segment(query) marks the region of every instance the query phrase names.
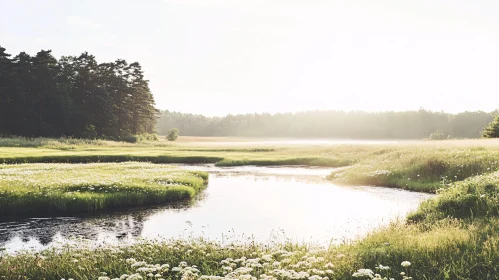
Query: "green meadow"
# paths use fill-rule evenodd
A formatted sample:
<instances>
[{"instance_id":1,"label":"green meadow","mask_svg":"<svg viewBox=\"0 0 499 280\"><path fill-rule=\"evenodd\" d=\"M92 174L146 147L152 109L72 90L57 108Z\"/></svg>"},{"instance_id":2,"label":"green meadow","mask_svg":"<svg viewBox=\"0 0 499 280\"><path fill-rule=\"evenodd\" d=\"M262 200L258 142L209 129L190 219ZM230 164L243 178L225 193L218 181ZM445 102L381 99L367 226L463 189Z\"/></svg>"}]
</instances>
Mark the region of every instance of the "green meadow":
<instances>
[{"instance_id":1,"label":"green meadow","mask_svg":"<svg viewBox=\"0 0 499 280\"><path fill-rule=\"evenodd\" d=\"M0 197L11 204L0 203L2 213L8 213L14 209L39 209L59 207L57 211L72 211L73 201L79 201L78 211L106 210L118 206L129 206L140 200L151 199L156 203L188 198L204 187L208 175L201 172L187 172L171 167L152 163L214 163L220 165L283 165L317 165L337 167L327 179L337 184L385 186L423 192L438 193L436 197L425 202L404 221L394 222L388 227L378 229L362 239L324 248L278 240L266 244L248 243L222 244L205 240L166 240L144 241L130 245L94 247L84 241L58 249L51 249L35 254L26 252L15 255L0 254L0 279L177 279L270 279L274 280L393 279L499 279L499 142L494 140L415 141L369 145L335 145L247 144L243 141L228 145L215 142L188 141L172 144L164 142L131 144L110 142L65 143L62 139L36 144L0 147L0 160L7 164L0 166ZM145 161L141 163L101 163L130 161ZM46 201L41 194L51 194ZM92 164L66 164L83 162Z\"/></svg>"},{"instance_id":2,"label":"green meadow","mask_svg":"<svg viewBox=\"0 0 499 280\"><path fill-rule=\"evenodd\" d=\"M259 165L300 165L338 167L345 167L335 170L328 178L338 184L353 185L370 185L392 187L424 192L435 192L439 189L447 187L450 183L460 181L473 176L489 173L497 169L499 162L499 140L404 141L395 143L330 145L324 144L288 144L284 141L278 144L271 142L251 142L247 139L219 139L219 142L207 141L202 138L195 138L173 143L163 141L132 144L128 143L98 140L58 139L36 139L14 138L0 140L0 163L10 164L19 163L72 163L123 162L130 161L160 163L213 163L220 166Z\"/></svg>"},{"instance_id":3,"label":"green meadow","mask_svg":"<svg viewBox=\"0 0 499 280\"><path fill-rule=\"evenodd\" d=\"M60 215L108 210L127 207L151 205L189 199L205 187L209 176L203 172L186 171L169 166L127 162L113 164L105 163L83 164L32 164L0 165L0 215L11 219L16 216L43 215Z\"/></svg>"}]
</instances>

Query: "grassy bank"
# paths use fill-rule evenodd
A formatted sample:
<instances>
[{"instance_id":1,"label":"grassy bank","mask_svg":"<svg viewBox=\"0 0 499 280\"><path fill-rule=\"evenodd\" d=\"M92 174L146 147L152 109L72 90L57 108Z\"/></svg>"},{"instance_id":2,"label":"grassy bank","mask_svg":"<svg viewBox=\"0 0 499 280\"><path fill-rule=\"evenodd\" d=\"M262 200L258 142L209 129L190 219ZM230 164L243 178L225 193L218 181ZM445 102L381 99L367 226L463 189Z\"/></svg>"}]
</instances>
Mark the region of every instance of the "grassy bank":
<instances>
[{"instance_id":1,"label":"grassy bank","mask_svg":"<svg viewBox=\"0 0 499 280\"><path fill-rule=\"evenodd\" d=\"M254 165L317 165L335 167L349 165L355 161L355 155L348 151L349 154L344 154L339 150L337 155L327 154L327 148L321 147L260 147L256 146L246 147L234 147L230 146L210 147L182 145L164 146L139 144L135 145L130 144L123 146L97 146L89 147L84 145L66 149L42 147L0 147L0 163L10 164L21 163L80 163L137 161L159 163L215 163L221 166Z\"/></svg>"},{"instance_id":2,"label":"grassy bank","mask_svg":"<svg viewBox=\"0 0 499 280\"><path fill-rule=\"evenodd\" d=\"M499 143L495 141L464 141L419 142L373 148L366 151L361 159L347 168L336 170L328 178L336 183L348 185L366 185L391 187L423 192L435 193L438 189L447 188L451 183L458 182L471 177L489 173L499 169Z\"/></svg>"},{"instance_id":3,"label":"grassy bank","mask_svg":"<svg viewBox=\"0 0 499 280\"><path fill-rule=\"evenodd\" d=\"M168 166L163 166L144 163L121 163L119 164L90 164L86 165L46 164L0 165L0 216L33 215L66 214L106 210L127 207L158 204L192 198L198 191L204 188L208 178L207 174L203 172L185 171Z\"/></svg>"},{"instance_id":4,"label":"grassy bank","mask_svg":"<svg viewBox=\"0 0 499 280\"><path fill-rule=\"evenodd\" d=\"M476 176L460 182L453 183L436 197L423 203L416 212L412 213L408 218L409 224L393 226L383 230L375 232L355 245L346 247L362 266L368 266L377 263L393 263L402 259L409 259L413 261L413 276L418 279L499 279L499 205L498 201L499 193L499 172L494 172L490 174Z\"/></svg>"}]
</instances>

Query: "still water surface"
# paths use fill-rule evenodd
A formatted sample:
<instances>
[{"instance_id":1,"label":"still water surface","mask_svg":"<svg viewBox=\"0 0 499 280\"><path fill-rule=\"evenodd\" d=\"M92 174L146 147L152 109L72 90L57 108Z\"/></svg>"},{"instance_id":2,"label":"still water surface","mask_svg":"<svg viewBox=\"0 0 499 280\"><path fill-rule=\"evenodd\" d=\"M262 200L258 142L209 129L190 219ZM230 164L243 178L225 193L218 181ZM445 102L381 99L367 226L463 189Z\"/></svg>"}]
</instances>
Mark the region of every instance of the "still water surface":
<instances>
[{"instance_id":1,"label":"still water surface","mask_svg":"<svg viewBox=\"0 0 499 280\"><path fill-rule=\"evenodd\" d=\"M183 202L161 207L144 208L87 216L40 218L34 218L13 222L0 222L0 247L4 247L11 252L25 249L37 250L58 244L70 242L70 238L81 236L96 243L132 242L139 238L178 238L203 237L222 241L241 240L254 240L261 241L290 239L294 241L321 244L337 243L357 238L380 226L387 225L392 221L403 217L431 195L379 187L349 187L337 186L323 179L333 170L329 168L288 167L256 167L252 166L225 168L221 168L210 165L195 165L181 168L209 171L210 175L208 188L190 202Z\"/></svg>"}]
</instances>

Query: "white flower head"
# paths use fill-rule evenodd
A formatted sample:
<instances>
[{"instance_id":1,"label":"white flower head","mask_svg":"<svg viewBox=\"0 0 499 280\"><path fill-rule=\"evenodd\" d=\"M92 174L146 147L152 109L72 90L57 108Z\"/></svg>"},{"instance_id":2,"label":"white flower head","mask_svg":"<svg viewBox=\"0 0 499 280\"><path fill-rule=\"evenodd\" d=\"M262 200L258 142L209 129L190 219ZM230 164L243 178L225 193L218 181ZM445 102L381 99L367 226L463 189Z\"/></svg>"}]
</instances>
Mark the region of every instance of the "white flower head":
<instances>
[{"instance_id":1,"label":"white flower head","mask_svg":"<svg viewBox=\"0 0 499 280\"><path fill-rule=\"evenodd\" d=\"M401 264L402 267L407 267L411 266L411 263L408 261L403 261Z\"/></svg>"},{"instance_id":2,"label":"white flower head","mask_svg":"<svg viewBox=\"0 0 499 280\"><path fill-rule=\"evenodd\" d=\"M374 272L370 269L360 269L352 275L353 277L357 278L366 277L373 278L374 276Z\"/></svg>"}]
</instances>

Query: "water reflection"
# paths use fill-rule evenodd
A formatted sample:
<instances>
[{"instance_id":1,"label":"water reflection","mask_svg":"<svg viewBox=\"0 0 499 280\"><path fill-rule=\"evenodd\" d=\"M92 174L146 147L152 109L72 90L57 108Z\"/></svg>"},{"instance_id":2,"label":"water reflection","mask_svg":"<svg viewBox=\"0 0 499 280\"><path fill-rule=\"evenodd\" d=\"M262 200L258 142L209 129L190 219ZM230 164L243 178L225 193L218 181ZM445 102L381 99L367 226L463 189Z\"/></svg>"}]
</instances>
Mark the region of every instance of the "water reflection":
<instances>
[{"instance_id":1,"label":"water reflection","mask_svg":"<svg viewBox=\"0 0 499 280\"><path fill-rule=\"evenodd\" d=\"M141 237L145 223L150 217L159 212L167 211L173 213L179 213L197 205L198 201L204 199L207 195L201 194L192 201L188 201L173 203L167 206L160 207L138 208L130 209L108 213L103 213L92 215L81 215L73 217L31 218L13 222L0 222L0 247L4 247L11 251L15 251L28 248L39 249L53 245L68 242L73 239L80 237L99 243L127 242Z\"/></svg>"},{"instance_id":2,"label":"water reflection","mask_svg":"<svg viewBox=\"0 0 499 280\"><path fill-rule=\"evenodd\" d=\"M114 213L86 216L27 219L15 222L0 222L0 247L6 247L8 251L16 251L22 249L41 249L55 244L71 242L71 238L81 236L97 244L107 242L132 242L138 238L171 237L175 238L202 237L221 240L236 236L240 239L246 238L264 241L273 236L300 241L320 243L350 240L406 214L417 207L421 201L427 199L430 195L384 188L360 187L339 187L323 179L332 169L319 168L273 167L248 167L220 168L209 165L182 167L188 169L201 169L210 172L209 187L193 201L173 204L165 207L134 209Z\"/></svg>"}]
</instances>

